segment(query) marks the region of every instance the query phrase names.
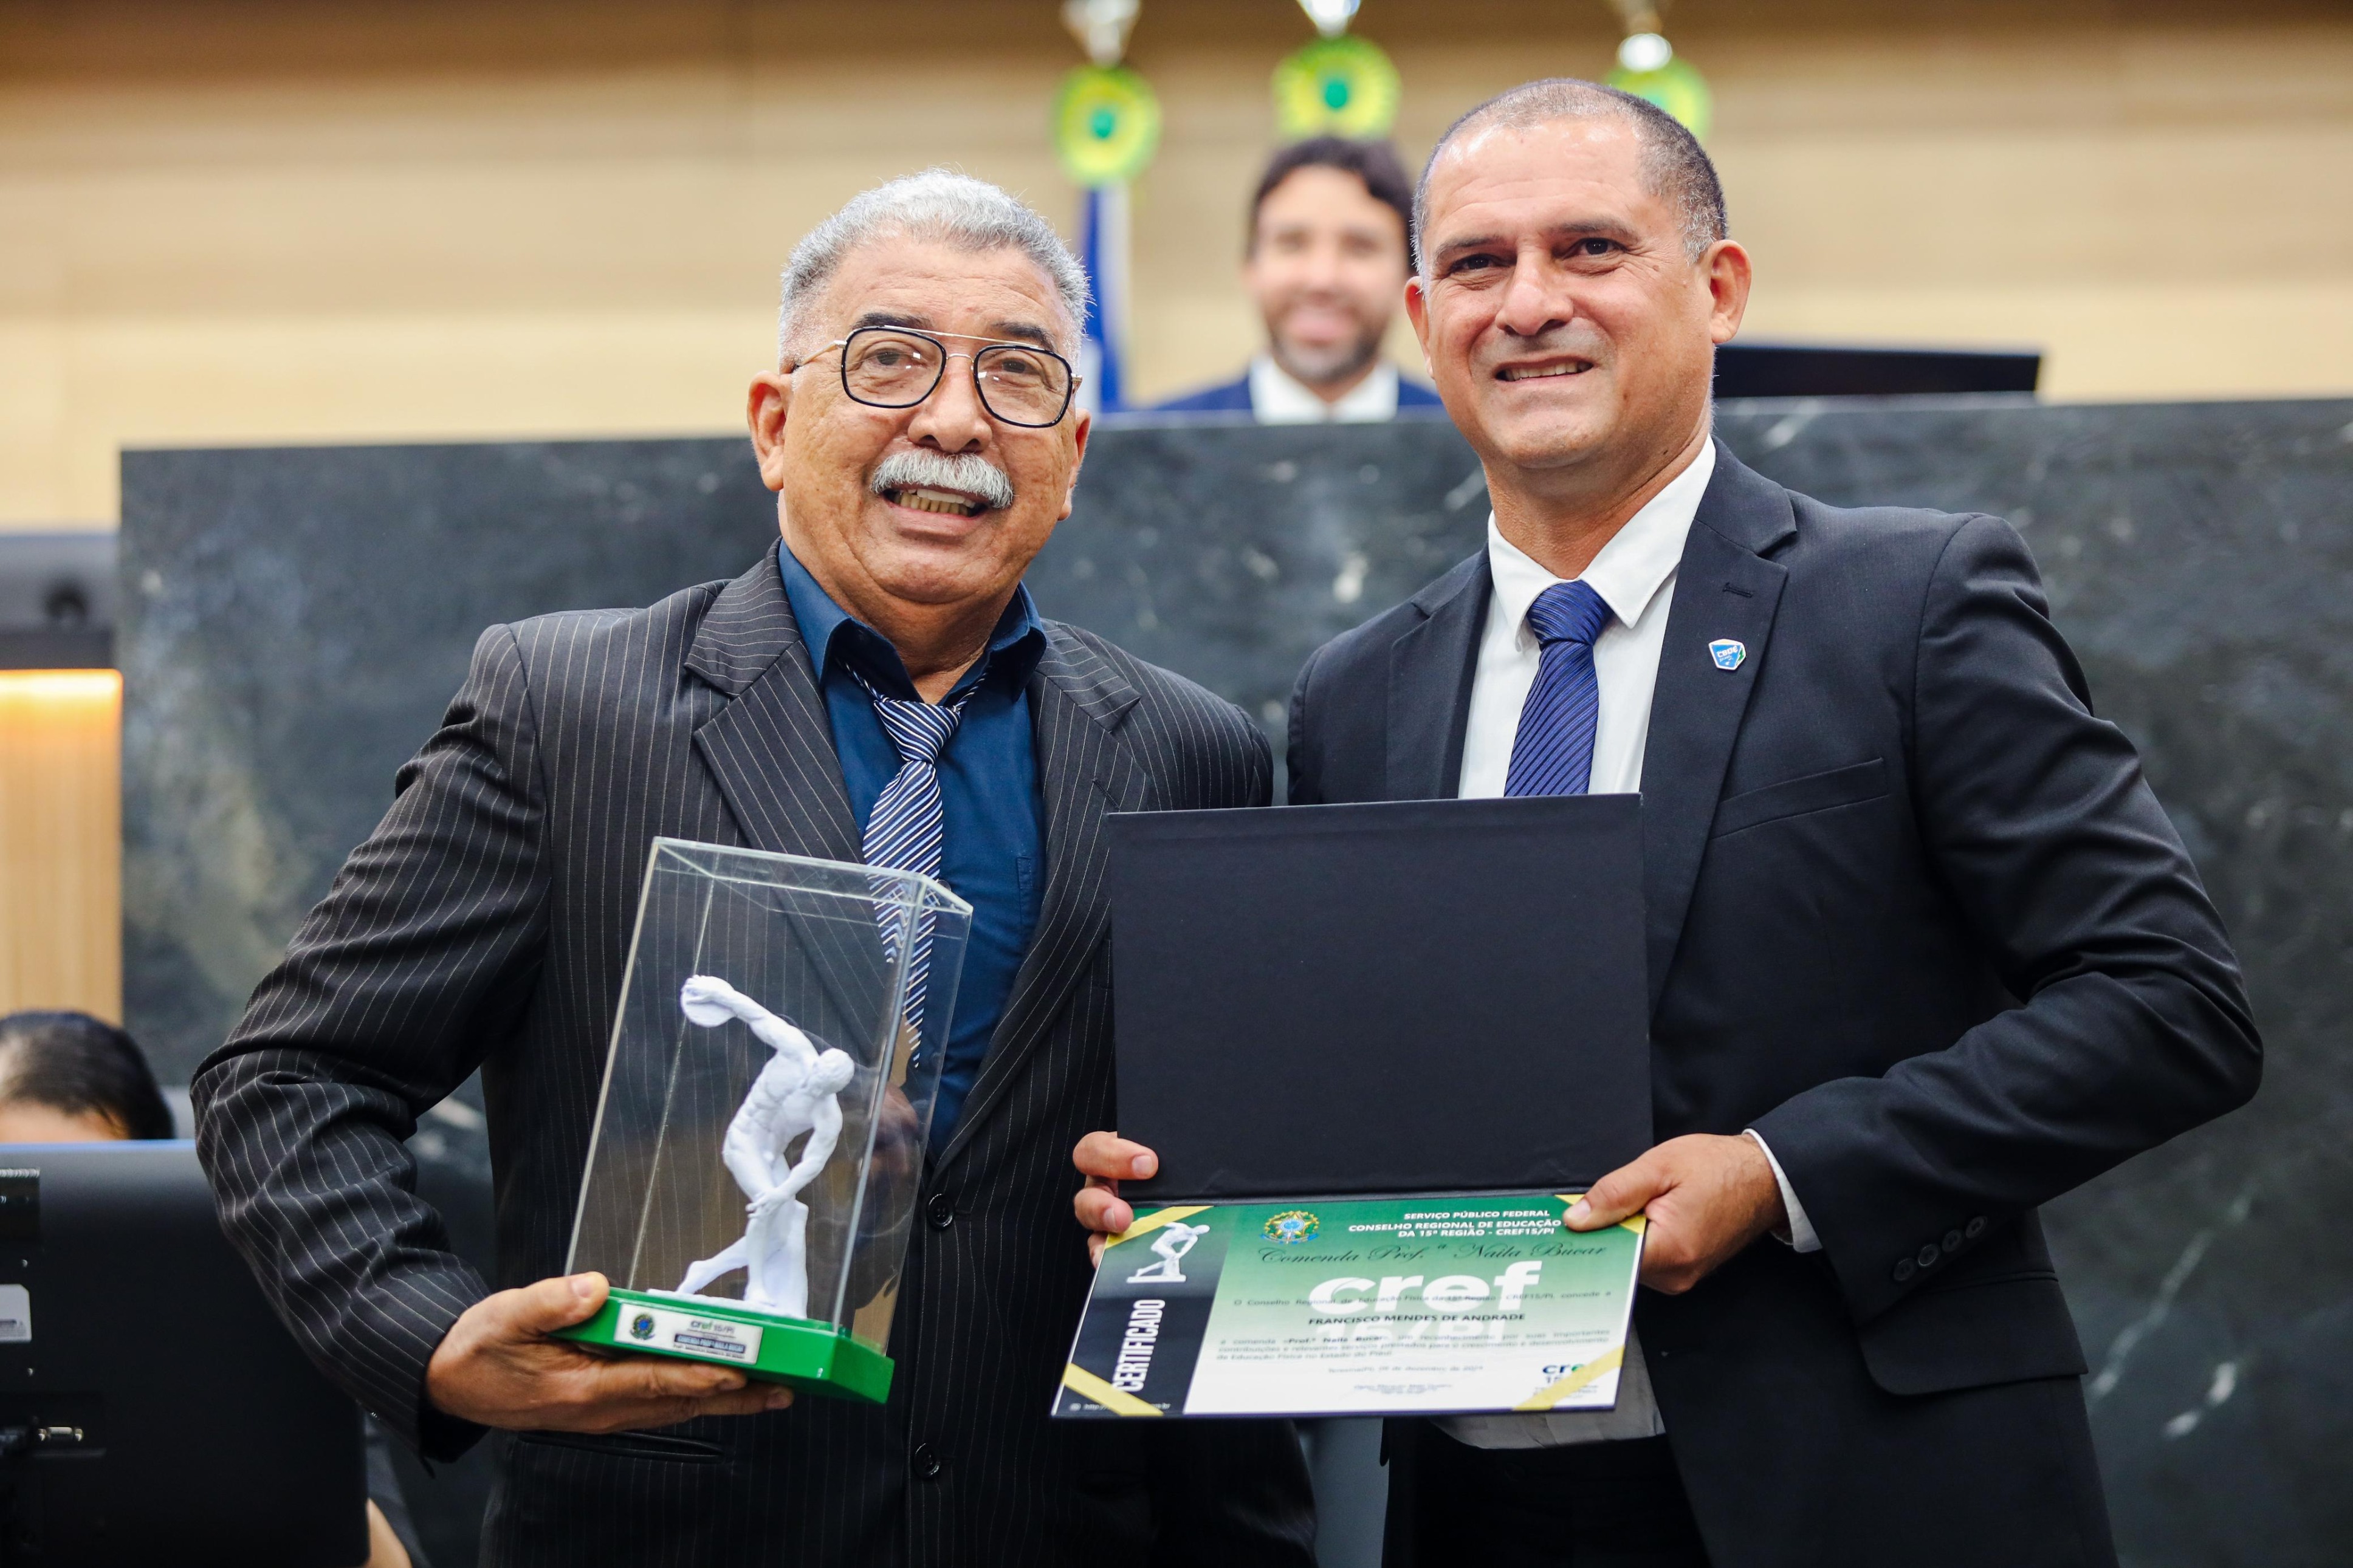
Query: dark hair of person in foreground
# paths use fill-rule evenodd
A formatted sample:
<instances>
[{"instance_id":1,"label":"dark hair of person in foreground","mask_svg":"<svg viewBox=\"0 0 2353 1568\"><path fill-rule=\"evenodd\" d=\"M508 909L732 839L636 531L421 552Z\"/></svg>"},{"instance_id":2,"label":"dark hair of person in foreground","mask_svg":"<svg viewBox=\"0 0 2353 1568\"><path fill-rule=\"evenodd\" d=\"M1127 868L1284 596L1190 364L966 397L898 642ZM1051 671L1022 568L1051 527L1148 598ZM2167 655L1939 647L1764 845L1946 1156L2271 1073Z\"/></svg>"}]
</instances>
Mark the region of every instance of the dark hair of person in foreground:
<instances>
[{"instance_id":1,"label":"dark hair of person in foreground","mask_svg":"<svg viewBox=\"0 0 2353 1568\"><path fill-rule=\"evenodd\" d=\"M138 1140L170 1139L174 1131L171 1111L141 1050L126 1032L85 1013L59 1010L21 1011L0 1017L0 1103L28 1102L73 1118L93 1118L114 1124L118 1137Z\"/></svg>"}]
</instances>

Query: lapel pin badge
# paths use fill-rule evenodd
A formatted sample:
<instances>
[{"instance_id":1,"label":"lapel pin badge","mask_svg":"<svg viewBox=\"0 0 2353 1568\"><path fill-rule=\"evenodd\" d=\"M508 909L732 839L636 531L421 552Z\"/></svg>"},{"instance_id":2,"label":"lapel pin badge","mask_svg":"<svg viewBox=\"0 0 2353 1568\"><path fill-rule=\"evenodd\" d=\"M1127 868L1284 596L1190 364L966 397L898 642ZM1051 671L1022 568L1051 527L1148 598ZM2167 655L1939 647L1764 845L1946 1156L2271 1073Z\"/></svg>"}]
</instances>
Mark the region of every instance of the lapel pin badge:
<instances>
[{"instance_id":1,"label":"lapel pin badge","mask_svg":"<svg viewBox=\"0 0 2353 1568\"><path fill-rule=\"evenodd\" d=\"M1745 644L1736 640L1722 639L1710 642L1708 650L1716 667L1726 671L1736 670L1745 660L1746 654Z\"/></svg>"}]
</instances>

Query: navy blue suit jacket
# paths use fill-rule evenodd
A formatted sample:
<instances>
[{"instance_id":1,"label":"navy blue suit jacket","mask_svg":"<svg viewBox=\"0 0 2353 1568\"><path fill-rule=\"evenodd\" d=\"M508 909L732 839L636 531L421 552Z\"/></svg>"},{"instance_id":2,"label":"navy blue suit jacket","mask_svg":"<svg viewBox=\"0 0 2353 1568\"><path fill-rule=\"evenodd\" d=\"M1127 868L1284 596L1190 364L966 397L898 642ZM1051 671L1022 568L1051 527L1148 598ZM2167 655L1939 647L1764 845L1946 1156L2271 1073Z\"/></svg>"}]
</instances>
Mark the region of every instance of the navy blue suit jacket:
<instances>
[{"instance_id":1,"label":"navy blue suit jacket","mask_svg":"<svg viewBox=\"0 0 2353 1568\"><path fill-rule=\"evenodd\" d=\"M2001 521L1905 509L1834 510L1757 475L1721 448L1674 584L1643 766L1642 810L1656 1134L1760 1132L1787 1173L1823 1246L1809 1256L1763 1238L1682 1297L1641 1292L1636 1316L1669 1440L1715 1568L1852 1564L2114 1563L2079 1379L2085 1366L2036 1207L2251 1096L2262 1051L2231 943L2128 740L2094 714L2080 667L2052 622L2029 551ZM1482 551L1399 606L1320 648L1297 682L1288 756L1294 804L1452 796L1492 580ZM1719 638L1746 645L1735 669L1709 657Z\"/></svg>"},{"instance_id":2,"label":"navy blue suit jacket","mask_svg":"<svg viewBox=\"0 0 2353 1568\"><path fill-rule=\"evenodd\" d=\"M1154 405L1149 412L1253 412L1248 376L1247 373L1232 382L1213 385ZM1398 407L1401 412L1408 409L1442 410L1442 404L1435 392L1401 375L1398 381Z\"/></svg>"}]
</instances>

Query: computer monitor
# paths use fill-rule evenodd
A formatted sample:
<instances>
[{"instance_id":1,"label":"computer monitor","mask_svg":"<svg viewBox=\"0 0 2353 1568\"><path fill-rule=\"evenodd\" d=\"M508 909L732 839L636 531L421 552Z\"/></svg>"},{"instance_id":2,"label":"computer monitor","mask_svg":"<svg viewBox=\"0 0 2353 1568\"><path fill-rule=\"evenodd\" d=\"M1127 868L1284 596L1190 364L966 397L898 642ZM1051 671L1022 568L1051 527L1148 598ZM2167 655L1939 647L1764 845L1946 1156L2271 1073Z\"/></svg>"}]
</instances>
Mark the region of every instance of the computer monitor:
<instances>
[{"instance_id":1,"label":"computer monitor","mask_svg":"<svg viewBox=\"0 0 2353 1568\"><path fill-rule=\"evenodd\" d=\"M368 1557L360 1412L306 1360L223 1235L192 1144L183 1141L0 1145L0 1567L155 1563L354 1568Z\"/></svg>"}]
</instances>

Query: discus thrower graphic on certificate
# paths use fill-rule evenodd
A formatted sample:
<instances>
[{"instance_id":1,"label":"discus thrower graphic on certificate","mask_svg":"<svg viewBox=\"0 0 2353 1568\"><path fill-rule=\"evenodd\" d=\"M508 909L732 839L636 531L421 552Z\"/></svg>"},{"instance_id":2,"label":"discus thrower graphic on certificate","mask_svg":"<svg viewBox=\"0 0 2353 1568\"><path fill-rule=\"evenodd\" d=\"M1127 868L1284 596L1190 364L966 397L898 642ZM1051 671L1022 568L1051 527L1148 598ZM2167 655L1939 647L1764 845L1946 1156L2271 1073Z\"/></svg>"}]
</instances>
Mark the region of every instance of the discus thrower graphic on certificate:
<instances>
[{"instance_id":1,"label":"discus thrower graphic on certificate","mask_svg":"<svg viewBox=\"0 0 2353 1568\"><path fill-rule=\"evenodd\" d=\"M1128 1277L1128 1283L1166 1282L1182 1284L1187 1279L1181 1266L1184 1257L1210 1228L1206 1225L1195 1226L1179 1222L1169 1223L1160 1228L1151 1243L1151 1248L1160 1261L1141 1268Z\"/></svg>"}]
</instances>

